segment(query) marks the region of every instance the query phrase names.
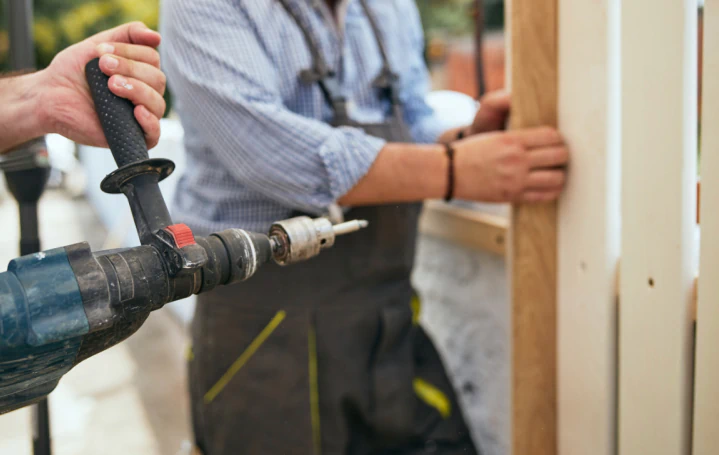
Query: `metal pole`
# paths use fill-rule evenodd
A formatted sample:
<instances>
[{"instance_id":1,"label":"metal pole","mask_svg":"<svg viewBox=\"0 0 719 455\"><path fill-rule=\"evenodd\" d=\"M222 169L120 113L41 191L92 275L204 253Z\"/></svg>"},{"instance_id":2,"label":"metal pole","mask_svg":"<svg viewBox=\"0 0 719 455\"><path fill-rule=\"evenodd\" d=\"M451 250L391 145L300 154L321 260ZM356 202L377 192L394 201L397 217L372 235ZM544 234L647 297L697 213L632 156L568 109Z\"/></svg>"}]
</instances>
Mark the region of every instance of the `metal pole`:
<instances>
[{"instance_id":1,"label":"metal pole","mask_svg":"<svg viewBox=\"0 0 719 455\"><path fill-rule=\"evenodd\" d=\"M475 56L476 78L477 83L478 99L482 97L486 92L486 83L483 56L483 40L485 20L484 0L476 0L475 7Z\"/></svg>"},{"instance_id":2,"label":"metal pole","mask_svg":"<svg viewBox=\"0 0 719 455\"><path fill-rule=\"evenodd\" d=\"M10 52L10 65L13 70L30 70L34 69L36 64L32 29L33 15L32 0L7 0L6 4L9 20L8 26L9 30Z\"/></svg>"},{"instance_id":3,"label":"metal pole","mask_svg":"<svg viewBox=\"0 0 719 455\"><path fill-rule=\"evenodd\" d=\"M7 155L0 164L0 168L5 169L6 181L11 192L19 204L21 237L20 242L20 255L26 255L41 251L38 228L38 202L44 190L49 174L49 168L44 138L38 138L20 146ZM36 63L32 28L33 20L33 9L32 0L7 0L6 4L9 20L10 64L13 71L23 71L34 70ZM48 400L44 399L32 408L33 432L33 451L35 455L51 455L51 445Z\"/></svg>"}]
</instances>

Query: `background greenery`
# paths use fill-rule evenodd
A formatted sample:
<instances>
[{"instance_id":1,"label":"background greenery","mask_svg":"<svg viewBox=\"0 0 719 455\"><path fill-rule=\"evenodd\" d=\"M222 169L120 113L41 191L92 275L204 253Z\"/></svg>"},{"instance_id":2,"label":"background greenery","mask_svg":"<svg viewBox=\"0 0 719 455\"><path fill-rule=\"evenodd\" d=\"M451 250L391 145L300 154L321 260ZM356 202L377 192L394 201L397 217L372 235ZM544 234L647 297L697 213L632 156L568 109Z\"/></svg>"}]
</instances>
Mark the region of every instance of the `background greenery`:
<instances>
[{"instance_id":1,"label":"background greenery","mask_svg":"<svg viewBox=\"0 0 719 455\"><path fill-rule=\"evenodd\" d=\"M138 20L143 22L151 28L158 29L158 19L159 0L34 0L34 31L37 67L42 68L46 67L60 50L98 32L126 22ZM476 0L416 0L423 22L427 40L439 37L459 36L472 34L474 29L473 8ZM9 48L7 16L4 11L7 0L0 0L0 73L9 71ZM485 0L485 18L487 31L503 27L503 0ZM166 96L169 114L170 98L169 90Z\"/></svg>"},{"instance_id":2,"label":"background greenery","mask_svg":"<svg viewBox=\"0 0 719 455\"><path fill-rule=\"evenodd\" d=\"M474 18L473 14L477 0L416 0L421 16L427 40L438 34L456 36L468 35L474 33ZM504 22L504 0L484 0L485 29L489 31L503 28Z\"/></svg>"},{"instance_id":3,"label":"background greenery","mask_svg":"<svg viewBox=\"0 0 719 455\"><path fill-rule=\"evenodd\" d=\"M157 29L158 15L158 0L34 0L34 30L36 49L37 67L42 68L48 65L56 53L68 46L105 29L130 21L139 20L147 24L150 28ZM8 71L8 55L9 45L7 33L7 16L4 11L6 0L0 0L0 71Z\"/></svg>"}]
</instances>

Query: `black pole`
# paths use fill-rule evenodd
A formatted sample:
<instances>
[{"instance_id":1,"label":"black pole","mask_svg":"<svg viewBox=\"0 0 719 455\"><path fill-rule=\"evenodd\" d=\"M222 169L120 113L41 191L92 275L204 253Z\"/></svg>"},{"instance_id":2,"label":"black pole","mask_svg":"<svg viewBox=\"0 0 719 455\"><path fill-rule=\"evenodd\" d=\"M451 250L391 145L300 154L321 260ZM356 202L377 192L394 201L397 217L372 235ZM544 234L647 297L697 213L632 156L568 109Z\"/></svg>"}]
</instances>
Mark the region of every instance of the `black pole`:
<instances>
[{"instance_id":1,"label":"black pole","mask_svg":"<svg viewBox=\"0 0 719 455\"><path fill-rule=\"evenodd\" d=\"M2 158L0 168L4 169L8 188L19 204L20 233L20 254L25 255L37 252L41 250L38 228L38 203L43 193L50 172L44 137L33 140L18 147ZM32 29L33 19L33 9L32 0L7 0L6 4L9 20L10 62L12 71L34 70L36 64ZM44 399L32 408L33 430L33 451L35 455L51 455L51 444L48 399Z\"/></svg>"},{"instance_id":2,"label":"black pole","mask_svg":"<svg viewBox=\"0 0 719 455\"><path fill-rule=\"evenodd\" d=\"M483 41L485 25L485 21L484 0L476 0L475 5L475 56L476 78L477 83L478 99L486 93L486 84L484 64L483 53Z\"/></svg>"}]
</instances>

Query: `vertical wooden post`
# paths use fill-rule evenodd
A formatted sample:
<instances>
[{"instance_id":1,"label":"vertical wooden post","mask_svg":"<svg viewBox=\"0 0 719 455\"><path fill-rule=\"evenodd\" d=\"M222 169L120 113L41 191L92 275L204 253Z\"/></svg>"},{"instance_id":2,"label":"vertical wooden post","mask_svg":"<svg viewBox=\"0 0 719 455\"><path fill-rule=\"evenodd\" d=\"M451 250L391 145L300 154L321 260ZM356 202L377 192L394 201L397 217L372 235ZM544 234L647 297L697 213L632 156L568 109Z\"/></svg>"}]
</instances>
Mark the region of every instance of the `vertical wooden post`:
<instances>
[{"instance_id":1,"label":"vertical wooden post","mask_svg":"<svg viewBox=\"0 0 719 455\"><path fill-rule=\"evenodd\" d=\"M553 455L557 453L556 414L556 241L557 213L556 204L518 205L512 208L511 237L509 260L512 303L512 445L514 454ZM557 0L513 0L510 13L511 45L512 129L548 125L556 126L557 121Z\"/></svg>"},{"instance_id":2,"label":"vertical wooden post","mask_svg":"<svg viewBox=\"0 0 719 455\"><path fill-rule=\"evenodd\" d=\"M719 362L717 358L717 349L719 345L719 131L717 127L719 123L719 58L719 0L706 0L704 8L704 45L702 123L702 144L701 169L703 193L702 199L701 242L701 262L698 297L695 385L693 450L694 455L719 455Z\"/></svg>"},{"instance_id":3,"label":"vertical wooden post","mask_svg":"<svg viewBox=\"0 0 719 455\"><path fill-rule=\"evenodd\" d=\"M697 0L631 0L621 2L622 164L622 253L620 283L619 348L619 455L688 455L690 448L692 361L692 292L696 268L695 235L696 224L697 58Z\"/></svg>"},{"instance_id":4,"label":"vertical wooden post","mask_svg":"<svg viewBox=\"0 0 719 455\"><path fill-rule=\"evenodd\" d=\"M559 0L559 127L571 150L571 169L566 189L559 206L557 311L558 329L558 444L560 455L616 455L616 276L620 250L620 194L621 170L619 109L620 97L619 74L619 0L582 1L572 0Z\"/></svg>"}]
</instances>

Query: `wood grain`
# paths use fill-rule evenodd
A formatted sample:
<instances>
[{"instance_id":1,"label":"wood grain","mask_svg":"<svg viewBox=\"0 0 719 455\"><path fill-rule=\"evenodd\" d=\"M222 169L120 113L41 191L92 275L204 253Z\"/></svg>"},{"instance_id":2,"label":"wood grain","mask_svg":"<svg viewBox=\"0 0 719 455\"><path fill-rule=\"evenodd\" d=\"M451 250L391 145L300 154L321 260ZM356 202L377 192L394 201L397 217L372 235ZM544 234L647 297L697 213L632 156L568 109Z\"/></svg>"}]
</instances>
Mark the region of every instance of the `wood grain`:
<instances>
[{"instance_id":1,"label":"wood grain","mask_svg":"<svg viewBox=\"0 0 719 455\"><path fill-rule=\"evenodd\" d=\"M509 261L512 304L512 452L517 455L553 455L557 453L557 424L556 289L557 205L553 204L517 205L512 208ZM510 127L514 129L544 125L557 126L557 0L512 0L509 18L511 33L511 59L512 113Z\"/></svg>"},{"instance_id":2,"label":"wood grain","mask_svg":"<svg viewBox=\"0 0 719 455\"><path fill-rule=\"evenodd\" d=\"M451 206L440 201L426 201L419 222L419 231L423 234L439 238L478 250L487 251L501 256L505 256L507 240L509 220L504 217L480 212L473 210Z\"/></svg>"}]
</instances>

